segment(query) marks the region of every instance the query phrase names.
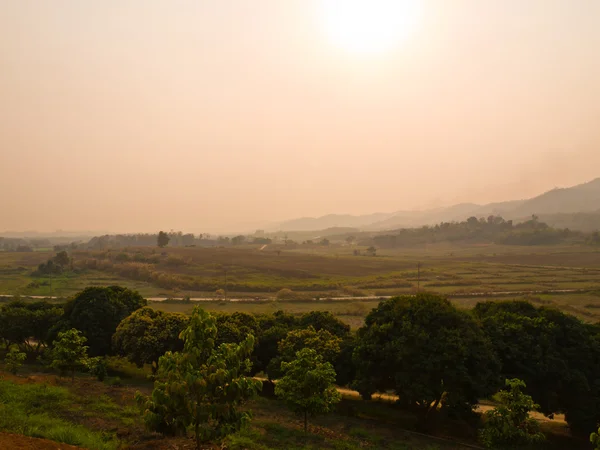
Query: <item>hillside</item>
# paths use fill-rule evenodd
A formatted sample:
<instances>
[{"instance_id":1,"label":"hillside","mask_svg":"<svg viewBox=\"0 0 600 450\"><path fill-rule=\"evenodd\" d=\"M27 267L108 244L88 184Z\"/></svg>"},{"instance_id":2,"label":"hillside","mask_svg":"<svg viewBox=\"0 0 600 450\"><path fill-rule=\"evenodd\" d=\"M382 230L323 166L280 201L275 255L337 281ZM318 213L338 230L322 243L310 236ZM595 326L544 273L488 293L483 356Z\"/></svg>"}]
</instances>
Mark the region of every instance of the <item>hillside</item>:
<instances>
[{"instance_id":1,"label":"hillside","mask_svg":"<svg viewBox=\"0 0 600 450\"><path fill-rule=\"evenodd\" d=\"M535 214L551 225L559 227L566 227L583 231L592 231L600 228L600 177L590 182L567 188L556 188L533 198L486 204L462 203L448 207L417 211L398 211L391 213L380 213L358 216L339 214L332 214L316 218L301 218L284 222L270 228L285 231L297 231L320 230L333 227L350 227L359 228L365 231L377 231L415 227L462 220L469 216L482 217L497 215L516 221L526 220Z\"/></svg>"}]
</instances>

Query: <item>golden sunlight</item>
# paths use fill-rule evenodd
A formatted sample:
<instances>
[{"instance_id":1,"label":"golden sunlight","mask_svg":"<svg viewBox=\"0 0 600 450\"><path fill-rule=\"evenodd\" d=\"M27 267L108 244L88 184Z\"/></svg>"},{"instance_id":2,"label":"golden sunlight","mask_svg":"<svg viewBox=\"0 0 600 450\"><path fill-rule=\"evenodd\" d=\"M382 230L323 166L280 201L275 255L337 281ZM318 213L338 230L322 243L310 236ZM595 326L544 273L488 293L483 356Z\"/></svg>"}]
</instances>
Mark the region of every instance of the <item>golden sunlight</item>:
<instances>
[{"instance_id":1,"label":"golden sunlight","mask_svg":"<svg viewBox=\"0 0 600 450\"><path fill-rule=\"evenodd\" d=\"M325 32L334 45L351 53L367 54L380 53L392 50L410 36L418 24L420 13L420 0L322 0L321 16Z\"/></svg>"}]
</instances>

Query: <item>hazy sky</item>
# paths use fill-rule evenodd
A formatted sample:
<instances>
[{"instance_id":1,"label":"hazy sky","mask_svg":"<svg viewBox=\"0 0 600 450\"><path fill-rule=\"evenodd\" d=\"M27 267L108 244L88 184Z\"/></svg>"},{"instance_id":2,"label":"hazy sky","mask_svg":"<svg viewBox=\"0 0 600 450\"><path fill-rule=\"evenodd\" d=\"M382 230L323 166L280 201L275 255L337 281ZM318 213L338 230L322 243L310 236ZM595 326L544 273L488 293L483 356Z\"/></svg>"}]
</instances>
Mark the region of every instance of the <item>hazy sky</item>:
<instances>
[{"instance_id":1,"label":"hazy sky","mask_svg":"<svg viewBox=\"0 0 600 450\"><path fill-rule=\"evenodd\" d=\"M318 0L146 0L66 1L0 0L0 229L149 231L163 228L197 232L239 229L265 221L338 213L363 213L425 208L466 201L483 202L528 197L554 187L575 184L600 176L600 0L411 0L417 10L408 33L379 53L355 52L331 38L336 19Z\"/></svg>"}]
</instances>

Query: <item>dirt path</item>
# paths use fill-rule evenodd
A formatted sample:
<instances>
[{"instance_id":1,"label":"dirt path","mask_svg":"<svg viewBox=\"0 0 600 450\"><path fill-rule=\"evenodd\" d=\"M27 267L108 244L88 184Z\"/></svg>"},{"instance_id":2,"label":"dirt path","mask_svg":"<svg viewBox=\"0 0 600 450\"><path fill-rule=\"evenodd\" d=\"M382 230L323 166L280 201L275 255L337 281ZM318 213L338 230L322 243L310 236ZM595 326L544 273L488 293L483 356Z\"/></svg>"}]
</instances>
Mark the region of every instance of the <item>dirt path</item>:
<instances>
[{"instance_id":1,"label":"dirt path","mask_svg":"<svg viewBox=\"0 0 600 450\"><path fill-rule=\"evenodd\" d=\"M82 448L43 439L33 438L19 435L4 433L0 433L0 449L13 450L79 450Z\"/></svg>"}]
</instances>

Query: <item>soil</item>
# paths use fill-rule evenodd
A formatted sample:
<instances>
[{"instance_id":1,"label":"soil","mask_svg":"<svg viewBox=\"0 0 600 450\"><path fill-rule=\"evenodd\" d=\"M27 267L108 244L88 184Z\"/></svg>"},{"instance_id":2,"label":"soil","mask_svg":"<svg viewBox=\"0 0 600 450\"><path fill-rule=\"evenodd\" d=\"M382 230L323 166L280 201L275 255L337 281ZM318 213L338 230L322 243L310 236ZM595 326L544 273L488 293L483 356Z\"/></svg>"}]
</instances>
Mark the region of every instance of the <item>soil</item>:
<instances>
[{"instance_id":1,"label":"soil","mask_svg":"<svg viewBox=\"0 0 600 450\"><path fill-rule=\"evenodd\" d=\"M27 437L22 435L18 435L5 433L0 433L0 449L21 450L78 450L81 448L73 446L42 439Z\"/></svg>"}]
</instances>

